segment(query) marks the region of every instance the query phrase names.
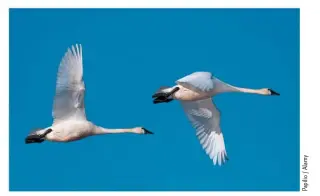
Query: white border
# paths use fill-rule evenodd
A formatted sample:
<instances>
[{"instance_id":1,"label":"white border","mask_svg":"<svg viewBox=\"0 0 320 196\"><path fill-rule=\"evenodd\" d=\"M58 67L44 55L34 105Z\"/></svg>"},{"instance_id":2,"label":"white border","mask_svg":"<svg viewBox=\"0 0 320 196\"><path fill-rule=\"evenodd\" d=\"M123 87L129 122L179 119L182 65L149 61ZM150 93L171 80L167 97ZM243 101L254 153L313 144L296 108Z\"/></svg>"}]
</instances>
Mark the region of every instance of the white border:
<instances>
[{"instance_id":1,"label":"white border","mask_svg":"<svg viewBox=\"0 0 320 196\"><path fill-rule=\"evenodd\" d=\"M309 189L318 190L320 189L316 185L316 178L320 176L318 166L320 166L319 161L319 152L315 151L319 148L319 142L316 134L319 132L315 130L320 130L319 118L317 112L320 108L319 100L320 96L317 86L319 83L319 50L320 38L319 40L320 30L319 25L317 25L316 18L320 17L319 11L316 4L310 4L306 5L303 5L300 11L300 147L300 162L302 165L304 154L310 156L308 169L310 173L308 181L314 186ZM300 172L301 176L300 183L303 176Z\"/></svg>"},{"instance_id":2,"label":"white border","mask_svg":"<svg viewBox=\"0 0 320 196\"><path fill-rule=\"evenodd\" d=\"M9 7L72 7L93 8L110 7L133 8L131 7L140 8L138 7L147 8L162 8L175 7L173 8L182 7L186 8L201 7L222 7L268 7L299 7L301 1L297 0L289 0L285 1L281 0L241 0L243 1L235 0L226 0L222 1L212 0L133 0L113 0L115 1L107 0L89 0L91 1L78 0L62 1L64 0L52 1L30 0L26 1L22 0L11 0L9 3Z\"/></svg>"},{"instance_id":3,"label":"white border","mask_svg":"<svg viewBox=\"0 0 320 196\"><path fill-rule=\"evenodd\" d=\"M309 190L313 192L318 188L316 185L316 178L320 171L316 167L320 163L316 151L319 139L314 134L320 131L319 118L318 111L320 111L319 104L320 99L318 91L319 88L317 84L320 84L318 77L320 75L317 68L320 66L319 58L320 54L319 47L319 21L320 15L316 4L309 1L287 0L223 0L219 1L207 0L164 0L160 1L142 0L124 0L106 1L92 0L88 1L78 0L56 0L52 1L36 0L11 0L8 4L1 6L1 14L0 18L2 26L1 35L1 55L0 76L1 94L0 98L1 126L0 149L2 161L0 161L1 167L1 184L1 195L9 194L8 174L8 113L9 109L8 104L8 66L8 47L9 43L8 36L8 7L14 8L27 7L40 7L44 8L57 7L75 7L82 8L119 7L123 8L138 7L146 8L151 7L155 8L180 7L188 8L199 7L232 8L241 7L260 8L273 8L277 7L282 8L301 8L300 12L301 20L301 66L300 71L301 79L301 107L300 111L301 119L301 155L306 154L310 155L309 172L310 170L309 181L310 185ZM92 192L46 192L45 195L68 194L79 195L96 194L125 194L113 192L104 193ZM176 192L155 192L151 194L169 194L175 195L180 194L184 195L197 194L213 194L209 192L190 192L186 193ZM44 193L28 192L11 192L10 194L29 195L39 195ZM235 194L235 192L215 192L214 194L226 195ZM237 195L258 194L254 192L239 192ZM150 194L151 193L145 192L135 192L131 194ZM272 194L288 194L285 192L273 192ZM270 194L267 192L259 192L259 194ZM5 1L0 1L2 5Z\"/></svg>"}]
</instances>

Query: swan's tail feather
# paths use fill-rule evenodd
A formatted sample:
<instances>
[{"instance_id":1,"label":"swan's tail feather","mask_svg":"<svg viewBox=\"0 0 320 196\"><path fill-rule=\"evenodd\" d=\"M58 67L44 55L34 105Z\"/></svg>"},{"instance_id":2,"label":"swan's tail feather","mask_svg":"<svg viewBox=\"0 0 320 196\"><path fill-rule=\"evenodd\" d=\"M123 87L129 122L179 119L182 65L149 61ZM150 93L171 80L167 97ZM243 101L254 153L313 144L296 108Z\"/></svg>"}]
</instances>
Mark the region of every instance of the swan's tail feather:
<instances>
[{"instance_id":1,"label":"swan's tail feather","mask_svg":"<svg viewBox=\"0 0 320 196\"><path fill-rule=\"evenodd\" d=\"M31 130L29 134L30 135L35 135L39 133L40 132L42 132L40 131L44 129L42 128L35 128Z\"/></svg>"},{"instance_id":2,"label":"swan's tail feather","mask_svg":"<svg viewBox=\"0 0 320 196\"><path fill-rule=\"evenodd\" d=\"M35 128L31 130L31 132L35 132L41 130L43 128Z\"/></svg>"},{"instance_id":3,"label":"swan's tail feather","mask_svg":"<svg viewBox=\"0 0 320 196\"><path fill-rule=\"evenodd\" d=\"M170 92L170 87L168 86L163 86L159 88L155 93L155 94L157 93L164 92L162 93Z\"/></svg>"}]
</instances>

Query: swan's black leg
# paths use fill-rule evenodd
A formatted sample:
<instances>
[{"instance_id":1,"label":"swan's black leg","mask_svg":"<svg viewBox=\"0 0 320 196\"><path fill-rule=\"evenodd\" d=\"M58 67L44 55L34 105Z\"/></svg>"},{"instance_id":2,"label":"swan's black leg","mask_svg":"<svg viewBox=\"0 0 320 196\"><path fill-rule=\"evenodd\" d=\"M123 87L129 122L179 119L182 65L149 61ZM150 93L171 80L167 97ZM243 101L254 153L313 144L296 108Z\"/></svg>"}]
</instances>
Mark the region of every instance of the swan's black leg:
<instances>
[{"instance_id":1,"label":"swan's black leg","mask_svg":"<svg viewBox=\"0 0 320 196\"><path fill-rule=\"evenodd\" d=\"M152 96L152 98L156 98L153 101L154 104L161 103L167 103L173 101L173 99L172 98L168 98L172 95L179 90L179 87L175 87L173 90L167 93L161 92L157 93Z\"/></svg>"},{"instance_id":2,"label":"swan's black leg","mask_svg":"<svg viewBox=\"0 0 320 196\"><path fill-rule=\"evenodd\" d=\"M162 92L154 93L156 94L152 95L152 98L156 98L161 96L162 97L163 96L168 97L172 95L180 89L179 87L175 87L172 91L165 93L166 92Z\"/></svg>"},{"instance_id":3,"label":"swan's black leg","mask_svg":"<svg viewBox=\"0 0 320 196\"><path fill-rule=\"evenodd\" d=\"M41 135L39 135L43 138L48 134L53 131L50 127L49 129L48 129Z\"/></svg>"},{"instance_id":4,"label":"swan's black leg","mask_svg":"<svg viewBox=\"0 0 320 196\"><path fill-rule=\"evenodd\" d=\"M155 104L162 103L167 103L173 101L173 99L169 98L161 97L159 97L153 100L154 105Z\"/></svg>"},{"instance_id":5,"label":"swan's black leg","mask_svg":"<svg viewBox=\"0 0 320 196\"><path fill-rule=\"evenodd\" d=\"M34 143L41 143L46 139L44 139L46 135L50 133L51 131L52 133L52 129L47 129L43 134L39 135L35 134L27 136L25 140L26 145L27 144Z\"/></svg>"}]
</instances>

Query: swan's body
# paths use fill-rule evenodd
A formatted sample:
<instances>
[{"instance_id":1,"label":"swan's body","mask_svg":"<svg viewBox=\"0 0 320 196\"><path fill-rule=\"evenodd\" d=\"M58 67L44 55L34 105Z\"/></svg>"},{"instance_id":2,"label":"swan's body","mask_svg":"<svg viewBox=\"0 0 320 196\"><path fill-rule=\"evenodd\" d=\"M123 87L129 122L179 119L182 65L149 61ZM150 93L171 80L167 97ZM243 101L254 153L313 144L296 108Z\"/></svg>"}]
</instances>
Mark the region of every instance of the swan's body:
<instances>
[{"instance_id":1,"label":"swan's body","mask_svg":"<svg viewBox=\"0 0 320 196\"><path fill-rule=\"evenodd\" d=\"M26 143L40 143L45 140L59 142L68 142L82 139L89 136L102 134L117 133L127 133L146 134L150 134L151 132L141 127L125 129L108 129L97 126L87 120L85 112L84 101L85 91L85 87L83 79L83 72L82 49L81 45L76 45L67 51L61 62L59 67L56 85L56 94L54 99L53 116L54 120L52 126L31 132L26 139Z\"/></svg>"},{"instance_id":2,"label":"swan's body","mask_svg":"<svg viewBox=\"0 0 320 196\"><path fill-rule=\"evenodd\" d=\"M49 141L62 142L67 142L72 141L79 140L94 134L95 125L92 123L88 121L76 120L66 120L54 125L50 127L49 128L53 130L52 132L48 133L45 137L45 139Z\"/></svg>"},{"instance_id":3,"label":"swan's body","mask_svg":"<svg viewBox=\"0 0 320 196\"><path fill-rule=\"evenodd\" d=\"M196 134L202 146L208 155L213 161L213 163L221 165L228 159L223 136L220 126L220 113L213 102L212 97L220 93L229 92L236 92L251 93L263 95L280 95L272 90L267 88L261 89L250 89L235 87L225 83L214 77L208 72L196 72L186 76L176 81L177 85L172 87L162 87L153 95L154 103L170 102L175 99L180 101L188 118L193 126L196 130Z\"/></svg>"}]
</instances>

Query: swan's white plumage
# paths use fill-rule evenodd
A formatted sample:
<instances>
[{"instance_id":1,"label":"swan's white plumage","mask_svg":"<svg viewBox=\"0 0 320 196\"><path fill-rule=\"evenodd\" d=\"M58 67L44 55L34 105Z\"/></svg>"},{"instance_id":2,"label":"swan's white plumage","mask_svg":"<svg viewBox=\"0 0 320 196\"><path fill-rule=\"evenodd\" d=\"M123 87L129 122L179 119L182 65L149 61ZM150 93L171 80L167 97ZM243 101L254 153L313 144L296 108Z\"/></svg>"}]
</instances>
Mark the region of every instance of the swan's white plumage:
<instances>
[{"instance_id":1,"label":"swan's white plumage","mask_svg":"<svg viewBox=\"0 0 320 196\"><path fill-rule=\"evenodd\" d=\"M82 49L81 45L77 45L68 49L60 63L57 77L56 88L56 94L54 99L54 103L53 112L54 123L64 120L86 120L86 117L84 105L84 101L85 89L83 79L82 80L83 74Z\"/></svg>"},{"instance_id":2,"label":"swan's white plumage","mask_svg":"<svg viewBox=\"0 0 320 196\"><path fill-rule=\"evenodd\" d=\"M240 91L236 88L216 78L209 72L195 72L182 78L176 81L177 84L182 86L186 88L197 92L208 93L212 96L213 94L223 92L238 92Z\"/></svg>"},{"instance_id":3,"label":"swan's white plumage","mask_svg":"<svg viewBox=\"0 0 320 196\"><path fill-rule=\"evenodd\" d=\"M211 98L206 98L193 101L181 101L184 109L192 125L196 130L197 136L203 148L211 159L212 159L214 164L218 164L220 165L226 161L227 155L223 135L220 128L220 112L213 103ZM231 86L212 76L211 72L195 72L176 81L177 84L183 86L183 87L192 91L200 92L200 94L206 94L210 97L215 93L229 90L231 91L236 89ZM179 96L183 97L183 93Z\"/></svg>"},{"instance_id":4,"label":"swan's white plumage","mask_svg":"<svg viewBox=\"0 0 320 196\"><path fill-rule=\"evenodd\" d=\"M213 103L211 98L202 100L194 101L181 101L181 102L186 114L192 125L196 130L196 134L203 148L207 154L213 161L214 164L218 164L220 165L226 161L227 155L225 147L223 135L220 128L220 112Z\"/></svg>"},{"instance_id":5,"label":"swan's white plumage","mask_svg":"<svg viewBox=\"0 0 320 196\"><path fill-rule=\"evenodd\" d=\"M209 72L195 72L182 78L176 81L176 83L186 88L191 89L195 91L200 91L207 92L211 91L214 87L214 84L211 79L212 79L212 74Z\"/></svg>"},{"instance_id":6,"label":"swan's white plumage","mask_svg":"<svg viewBox=\"0 0 320 196\"><path fill-rule=\"evenodd\" d=\"M53 117L53 122L52 126L43 129L33 130L26 139L26 142L37 142L34 137L28 137L37 135L43 137L46 141L63 142L68 142L82 139L89 136L95 135L117 133L151 134L151 132L142 127L129 128L125 129L109 129L94 125L94 124L86 119L85 108L84 104L85 88L83 77L82 46L77 44L68 49L60 63L57 76L56 87L56 94L54 98L53 109L52 113ZM40 135L45 134L44 137Z\"/></svg>"},{"instance_id":7,"label":"swan's white plumage","mask_svg":"<svg viewBox=\"0 0 320 196\"><path fill-rule=\"evenodd\" d=\"M218 94L228 92L238 92L255 94L266 95L281 95L268 88L259 89L255 89L236 87L226 83L216 78L209 72L195 72L176 81L177 85L173 87L165 89L160 89L160 92L166 93L170 93L170 98L178 100L182 103L184 110L196 131L197 136L202 146L206 152L213 161L212 163L222 165L227 159L228 161L225 145L224 138L220 128L220 113L214 104L211 98L212 97Z\"/></svg>"}]
</instances>

